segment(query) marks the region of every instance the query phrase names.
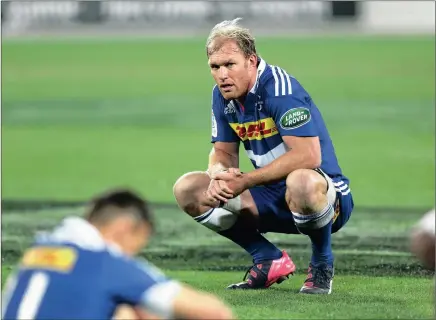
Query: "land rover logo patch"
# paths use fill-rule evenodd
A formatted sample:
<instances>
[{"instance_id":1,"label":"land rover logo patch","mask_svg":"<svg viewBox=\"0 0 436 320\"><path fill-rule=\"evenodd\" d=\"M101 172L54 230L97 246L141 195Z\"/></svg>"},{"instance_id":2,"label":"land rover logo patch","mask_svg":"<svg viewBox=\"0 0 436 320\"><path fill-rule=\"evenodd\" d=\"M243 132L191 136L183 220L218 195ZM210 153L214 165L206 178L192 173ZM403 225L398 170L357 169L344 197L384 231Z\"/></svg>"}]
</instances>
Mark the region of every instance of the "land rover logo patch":
<instances>
[{"instance_id":1,"label":"land rover logo patch","mask_svg":"<svg viewBox=\"0 0 436 320\"><path fill-rule=\"evenodd\" d=\"M280 126L284 129L294 129L302 126L307 123L311 120L311 115L309 109L302 107L298 107L300 108L295 108L288 111L280 118Z\"/></svg>"}]
</instances>

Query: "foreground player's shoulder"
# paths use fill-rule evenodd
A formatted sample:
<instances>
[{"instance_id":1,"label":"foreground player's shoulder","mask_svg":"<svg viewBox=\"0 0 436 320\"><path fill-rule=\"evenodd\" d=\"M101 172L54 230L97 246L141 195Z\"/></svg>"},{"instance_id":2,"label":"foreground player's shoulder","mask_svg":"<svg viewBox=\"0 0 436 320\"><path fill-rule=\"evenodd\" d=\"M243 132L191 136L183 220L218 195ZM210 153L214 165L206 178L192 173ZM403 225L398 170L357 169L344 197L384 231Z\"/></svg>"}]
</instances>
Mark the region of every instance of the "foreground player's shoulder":
<instances>
[{"instance_id":1,"label":"foreground player's shoulder","mask_svg":"<svg viewBox=\"0 0 436 320\"><path fill-rule=\"evenodd\" d=\"M115 251L110 250L107 251L108 263L107 265L112 269L110 274L115 274L117 273L125 275L127 278L131 277L136 279L143 278L143 279L148 278L153 282L158 282L165 281L166 277L164 273L145 259L139 259L131 257Z\"/></svg>"},{"instance_id":2,"label":"foreground player's shoulder","mask_svg":"<svg viewBox=\"0 0 436 320\"><path fill-rule=\"evenodd\" d=\"M111 270L112 279L110 280L111 286L110 290L114 295L116 300L125 303L133 305L141 306L146 310L162 318L171 318L173 311L173 302L180 290L181 286L179 282L169 278L159 269L144 259L135 259L127 257L123 257L114 264L118 264L118 270ZM121 273L124 277L118 277Z\"/></svg>"},{"instance_id":3,"label":"foreground player's shoulder","mask_svg":"<svg viewBox=\"0 0 436 320\"><path fill-rule=\"evenodd\" d=\"M145 260L138 260L128 256L109 253L106 260L104 277L109 288L109 290L117 295L128 297L127 301L133 299L133 300L137 299L147 291L157 284L165 282L169 280L164 273ZM121 278L120 275L124 275Z\"/></svg>"},{"instance_id":4,"label":"foreground player's shoulder","mask_svg":"<svg viewBox=\"0 0 436 320\"><path fill-rule=\"evenodd\" d=\"M156 282L163 282L169 279L168 278L158 267L157 267L151 263L147 260L143 259L132 259L132 263L135 268L136 268L141 272L145 274Z\"/></svg>"}]
</instances>

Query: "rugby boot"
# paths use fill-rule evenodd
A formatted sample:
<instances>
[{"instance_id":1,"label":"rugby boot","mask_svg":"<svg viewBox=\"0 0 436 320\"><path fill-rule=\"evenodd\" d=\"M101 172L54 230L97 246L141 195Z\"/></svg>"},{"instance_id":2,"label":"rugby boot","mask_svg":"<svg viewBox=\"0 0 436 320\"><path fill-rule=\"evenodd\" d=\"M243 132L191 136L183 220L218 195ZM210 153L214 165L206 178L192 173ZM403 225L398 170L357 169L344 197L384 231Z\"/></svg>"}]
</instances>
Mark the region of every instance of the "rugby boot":
<instances>
[{"instance_id":1,"label":"rugby boot","mask_svg":"<svg viewBox=\"0 0 436 320\"><path fill-rule=\"evenodd\" d=\"M292 275L296 269L295 265L292 260L285 251L282 251L282 257L278 259L263 261L252 266L246 273L243 279L243 282L229 285L226 289L265 289L276 283L280 283L289 278L289 275Z\"/></svg>"},{"instance_id":2,"label":"rugby boot","mask_svg":"<svg viewBox=\"0 0 436 320\"><path fill-rule=\"evenodd\" d=\"M321 264L317 266L310 264L308 270L308 274L306 279L301 289L300 288L300 293L313 294L330 294L332 290L332 286L334 274L334 268L326 264Z\"/></svg>"}]
</instances>

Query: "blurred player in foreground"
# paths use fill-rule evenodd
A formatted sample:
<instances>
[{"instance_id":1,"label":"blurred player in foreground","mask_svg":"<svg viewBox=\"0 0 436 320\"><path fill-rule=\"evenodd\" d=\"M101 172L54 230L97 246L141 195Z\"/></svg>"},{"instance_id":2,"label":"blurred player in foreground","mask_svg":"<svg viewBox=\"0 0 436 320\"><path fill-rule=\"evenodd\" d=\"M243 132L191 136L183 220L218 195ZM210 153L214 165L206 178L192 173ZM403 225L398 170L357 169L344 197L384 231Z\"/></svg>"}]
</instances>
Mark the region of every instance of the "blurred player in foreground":
<instances>
[{"instance_id":1,"label":"blurred player in foreground","mask_svg":"<svg viewBox=\"0 0 436 320\"><path fill-rule=\"evenodd\" d=\"M436 238L435 223L435 208L425 214L415 226L412 230L411 235L411 251L427 269L435 270L435 249Z\"/></svg>"},{"instance_id":2,"label":"blurred player in foreground","mask_svg":"<svg viewBox=\"0 0 436 320\"><path fill-rule=\"evenodd\" d=\"M228 286L233 289L248 289L265 288L282 281L295 271L295 265L286 252L280 250L260 233L272 232L308 235L312 244L312 254L307 277L300 292L315 294L331 294L334 271L334 259L331 246L331 234L342 228L349 219L354 205L348 178L342 174L332 142L320 112L311 97L297 80L280 67L267 64L256 52L255 41L249 31L238 24L239 18L232 21L224 21L213 28L207 40L206 47L209 67L216 84L212 93L212 138L213 146L207 172L192 172L184 175L174 184L174 194L179 206L199 223L236 243L253 256L253 264L246 281ZM245 152L256 169L245 174L239 171L239 142L244 144Z\"/></svg>"},{"instance_id":3,"label":"blurred player in foreground","mask_svg":"<svg viewBox=\"0 0 436 320\"><path fill-rule=\"evenodd\" d=\"M204 319L225 319L232 318L232 313L223 303L211 295L199 292L166 277L157 269L146 261L133 258L147 243L153 228L150 212L146 201L129 190L120 190L105 194L95 199L84 219L77 217L66 218L53 232L39 235L33 245L25 253L15 274L10 276L6 285L2 302L2 319L112 319L118 306L124 306L118 318L126 319L127 314L130 319L165 318Z\"/></svg>"}]
</instances>

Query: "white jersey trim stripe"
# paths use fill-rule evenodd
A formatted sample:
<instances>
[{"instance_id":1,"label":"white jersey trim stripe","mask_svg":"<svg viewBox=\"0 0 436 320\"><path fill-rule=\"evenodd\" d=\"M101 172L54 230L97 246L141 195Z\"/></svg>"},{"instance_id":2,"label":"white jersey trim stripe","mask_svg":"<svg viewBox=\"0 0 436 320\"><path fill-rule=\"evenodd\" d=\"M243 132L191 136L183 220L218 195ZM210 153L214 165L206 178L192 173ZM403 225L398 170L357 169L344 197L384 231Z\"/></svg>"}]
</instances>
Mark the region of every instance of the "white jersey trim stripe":
<instances>
[{"instance_id":1,"label":"white jersey trim stripe","mask_svg":"<svg viewBox=\"0 0 436 320\"><path fill-rule=\"evenodd\" d=\"M292 94L292 90L291 77L285 70L279 67L271 65L271 69L275 82L275 96L283 96L290 95ZM286 89L287 86L287 91Z\"/></svg>"},{"instance_id":2,"label":"white jersey trim stripe","mask_svg":"<svg viewBox=\"0 0 436 320\"><path fill-rule=\"evenodd\" d=\"M341 191L343 191L347 189L349 187L347 186L349 185L345 184L339 187L336 188L339 189Z\"/></svg>"},{"instance_id":3,"label":"white jersey trim stripe","mask_svg":"<svg viewBox=\"0 0 436 320\"><path fill-rule=\"evenodd\" d=\"M346 186L342 186L341 188L335 187L335 191L338 192L339 192L343 195L346 195L350 193L351 191L351 190L348 185Z\"/></svg>"},{"instance_id":4,"label":"white jersey trim stripe","mask_svg":"<svg viewBox=\"0 0 436 320\"><path fill-rule=\"evenodd\" d=\"M283 70L282 69L277 67L277 71L280 76L281 82L281 94L282 96L286 95L286 90L285 79L283 74Z\"/></svg>"},{"instance_id":5,"label":"white jersey trim stripe","mask_svg":"<svg viewBox=\"0 0 436 320\"><path fill-rule=\"evenodd\" d=\"M272 73L275 81L275 96L278 96L279 94L279 84L277 74L275 70L275 67L273 66L271 66Z\"/></svg>"},{"instance_id":6,"label":"white jersey trim stripe","mask_svg":"<svg viewBox=\"0 0 436 320\"><path fill-rule=\"evenodd\" d=\"M342 195L346 195L350 193L351 191L351 189L346 190L348 191L342 192L341 191Z\"/></svg>"},{"instance_id":7,"label":"white jersey trim stripe","mask_svg":"<svg viewBox=\"0 0 436 320\"><path fill-rule=\"evenodd\" d=\"M290 77L288 73L284 70L282 69L283 72L286 78L287 83L288 87L288 95L291 95L292 93L292 87Z\"/></svg>"},{"instance_id":8,"label":"white jersey trim stripe","mask_svg":"<svg viewBox=\"0 0 436 320\"><path fill-rule=\"evenodd\" d=\"M348 184L347 185L344 181L340 180L340 181L333 182L334 187L335 191L340 193L344 196L349 194L351 191L351 189Z\"/></svg>"},{"instance_id":9,"label":"white jersey trim stripe","mask_svg":"<svg viewBox=\"0 0 436 320\"><path fill-rule=\"evenodd\" d=\"M246 150L246 152L248 156L251 160L255 162L258 167L263 167L267 165L288 151L284 143L283 142L265 154L261 155L255 155L252 150Z\"/></svg>"}]
</instances>

